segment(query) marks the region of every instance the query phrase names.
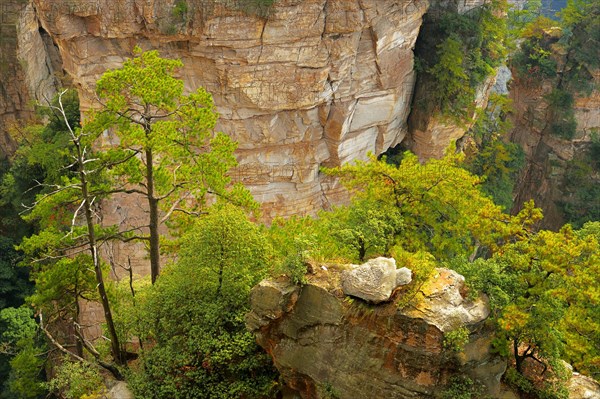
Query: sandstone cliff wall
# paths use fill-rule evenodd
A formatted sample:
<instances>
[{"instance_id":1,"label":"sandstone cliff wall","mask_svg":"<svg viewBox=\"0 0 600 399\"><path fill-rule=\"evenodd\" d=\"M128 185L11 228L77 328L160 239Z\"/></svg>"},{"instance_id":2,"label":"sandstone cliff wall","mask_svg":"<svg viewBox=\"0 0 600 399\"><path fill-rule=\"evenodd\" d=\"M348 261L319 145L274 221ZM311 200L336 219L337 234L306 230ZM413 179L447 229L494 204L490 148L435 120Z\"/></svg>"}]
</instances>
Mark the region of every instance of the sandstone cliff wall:
<instances>
[{"instance_id":1,"label":"sandstone cliff wall","mask_svg":"<svg viewBox=\"0 0 600 399\"><path fill-rule=\"evenodd\" d=\"M34 117L32 102L44 103L53 97L60 82L64 80L60 56L49 35L39 27L37 15L33 6L25 1L11 0L0 0L0 156L5 155L10 156L16 148L16 144L8 131L17 125L23 125Z\"/></svg>"},{"instance_id":2,"label":"sandstone cliff wall","mask_svg":"<svg viewBox=\"0 0 600 399\"><path fill-rule=\"evenodd\" d=\"M515 211L518 211L524 202L533 199L538 207L542 208L545 216L543 222L545 228L558 229L566 222L564 214L560 206L561 202L575 200L569 197L573 194L565 191L565 175L571 162L576 160L588 162L583 156L590 145L593 132L600 131L600 93L597 89L588 94L575 95L574 111L577 124L575 136L571 139L563 139L551 133L551 121L549 105L545 98L557 85L556 79L548 79L537 82L517 77L511 84L510 97L513 101L514 112L512 116L514 123L514 127L509 137L511 141L521 145L526 154L526 164L516 184L515 201ZM588 206L600 208L600 198L589 198ZM594 79L597 88L600 83L600 71L596 71Z\"/></svg>"},{"instance_id":3,"label":"sandstone cliff wall","mask_svg":"<svg viewBox=\"0 0 600 399\"><path fill-rule=\"evenodd\" d=\"M369 151L378 154L404 139L415 76L412 52L427 5L427 0L278 0L266 19L236 10L235 2L199 0L175 1L131 0L88 2L84 0L66 2L32 0L41 26L54 40L60 51L64 68L80 92L82 111L94 106L94 84L105 70L119 67L137 43L144 49L158 49L164 57L180 58L186 66L180 71L188 91L203 86L213 93L220 116L219 128L239 142L238 157L240 165L233 176L245 183L264 206L267 216L311 213L338 199L339 187L319 173L319 166L332 166L355 159L364 159Z\"/></svg>"}]
</instances>

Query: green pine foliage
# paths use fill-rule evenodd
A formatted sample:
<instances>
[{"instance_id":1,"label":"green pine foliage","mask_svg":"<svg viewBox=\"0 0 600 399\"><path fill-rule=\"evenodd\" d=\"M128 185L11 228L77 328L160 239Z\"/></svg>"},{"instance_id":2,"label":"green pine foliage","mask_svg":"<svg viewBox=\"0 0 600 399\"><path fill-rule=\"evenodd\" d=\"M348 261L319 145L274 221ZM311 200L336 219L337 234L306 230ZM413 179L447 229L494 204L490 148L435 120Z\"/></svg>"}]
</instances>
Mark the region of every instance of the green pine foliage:
<instances>
[{"instance_id":1,"label":"green pine foliage","mask_svg":"<svg viewBox=\"0 0 600 399\"><path fill-rule=\"evenodd\" d=\"M481 110L475 123L468 133L471 145L466 149L465 166L470 172L484 179L481 188L483 192L491 197L495 203L503 207L506 212L511 211L513 203L513 191L517 175L525 163L525 157L522 148L514 143L506 142L503 138L513 126L507 116L512 110L510 100L504 96L493 94L489 98L486 110Z\"/></svg>"},{"instance_id":2,"label":"green pine foliage","mask_svg":"<svg viewBox=\"0 0 600 399\"><path fill-rule=\"evenodd\" d=\"M507 7L503 1L494 1L463 14L453 13L445 13L440 19L429 22L430 30L427 35L437 39L437 44L431 44L436 50L417 48L417 53L419 68L424 74L424 78L429 81L430 98L426 99L435 110L459 123L463 122L473 114L476 89L485 79L493 74L495 69L507 56L508 37L508 29L505 18L500 16Z\"/></svg>"},{"instance_id":3,"label":"green pine foliage","mask_svg":"<svg viewBox=\"0 0 600 399\"><path fill-rule=\"evenodd\" d=\"M142 354L140 366L132 371L131 386L139 397L174 399L215 398L261 398L270 396L277 387L276 374L268 356L259 349L252 334L247 331L244 324L244 315L248 311L250 290L268 271L270 249L267 241L257 226L249 221L243 211L231 205L217 205L195 224L184 237L177 263L169 267L154 286L150 287L138 311L142 314L142 327L139 336L146 342L153 342Z\"/></svg>"}]
</instances>

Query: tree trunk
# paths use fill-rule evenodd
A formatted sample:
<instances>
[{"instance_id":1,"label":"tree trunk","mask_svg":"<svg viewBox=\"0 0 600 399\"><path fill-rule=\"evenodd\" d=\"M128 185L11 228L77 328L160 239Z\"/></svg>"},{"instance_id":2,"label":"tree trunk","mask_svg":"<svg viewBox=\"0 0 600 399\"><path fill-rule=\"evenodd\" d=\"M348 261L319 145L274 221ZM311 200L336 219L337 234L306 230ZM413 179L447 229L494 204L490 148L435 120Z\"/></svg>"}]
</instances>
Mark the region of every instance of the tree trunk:
<instances>
[{"instance_id":1,"label":"tree trunk","mask_svg":"<svg viewBox=\"0 0 600 399\"><path fill-rule=\"evenodd\" d=\"M519 355L519 343L517 339L513 339L513 346L515 361L515 366L518 373L522 374L522 368L523 364L524 356Z\"/></svg>"},{"instance_id":2,"label":"tree trunk","mask_svg":"<svg viewBox=\"0 0 600 399\"><path fill-rule=\"evenodd\" d=\"M85 216L88 230L87 234L95 272L98 292L100 296L106 322L111 342L111 350L115 361L119 364L123 364L125 360L122 354L112 315L108 298L105 287L97 245L95 233L91 199L89 193L88 184L84 167L84 156L80 144L77 139L75 143L77 150L79 169L79 174L81 181L81 186L85 212Z\"/></svg>"},{"instance_id":3,"label":"tree trunk","mask_svg":"<svg viewBox=\"0 0 600 399\"><path fill-rule=\"evenodd\" d=\"M146 174L147 196L150 216L149 225L149 246L152 284L154 284L160 272L160 257L159 226L158 201L154 195L153 159L152 149L148 149L145 151L146 161Z\"/></svg>"}]
</instances>

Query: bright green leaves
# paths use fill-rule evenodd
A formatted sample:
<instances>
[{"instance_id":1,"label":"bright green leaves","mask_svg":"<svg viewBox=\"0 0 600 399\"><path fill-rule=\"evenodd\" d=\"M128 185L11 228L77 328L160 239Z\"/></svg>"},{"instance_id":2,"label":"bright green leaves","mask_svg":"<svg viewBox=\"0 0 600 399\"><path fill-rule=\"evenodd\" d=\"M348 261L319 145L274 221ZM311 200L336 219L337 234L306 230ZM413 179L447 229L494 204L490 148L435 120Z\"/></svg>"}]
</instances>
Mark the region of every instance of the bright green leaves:
<instances>
[{"instance_id":1,"label":"bright green leaves","mask_svg":"<svg viewBox=\"0 0 600 399\"><path fill-rule=\"evenodd\" d=\"M33 311L29 308L24 306L19 308L5 308L0 311L0 360L8 354L14 355L10 361L11 370L8 378L4 382L4 386L0 386L2 397L10 398L15 397L27 399L39 398L46 391L41 378L45 361L45 358L39 355L43 348L37 346L36 337L38 329L33 317Z\"/></svg>"},{"instance_id":2,"label":"bright green leaves","mask_svg":"<svg viewBox=\"0 0 600 399\"><path fill-rule=\"evenodd\" d=\"M488 294L492 310L492 319L496 322L501 351L507 355L514 352L518 370L522 372L523 362L528 358L534 358L551 364L558 359L563 359L573 364L576 369L596 378L599 374L600 342L600 295L597 288L600 284L600 248L597 235L598 223L590 223L583 229L575 232L568 224L558 232L542 231L526 235L517 240L502 247L494 257L486 260L480 259L472 263L464 261L455 260L449 265L464 275L470 287L477 292L482 291Z\"/></svg>"},{"instance_id":3,"label":"bright green leaves","mask_svg":"<svg viewBox=\"0 0 600 399\"><path fill-rule=\"evenodd\" d=\"M102 109L92 117L90 123L98 128L109 129L118 139L117 150L126 155L125 161L117 163L110 173L119 191L143 196L148 204L148 221L142 225L149 228L149 234L138 238L148 241L149 246L152 281L156 280L160 271L160 226L164 224L172 228L181 228L189 223L190 216L197 216L201 213L208 194L255 210L257 205L246 190L239 186L232 186L227 172L238 163L233 155L237 145L226 134L213 132L218 118L211 95L202 88L185 96L183 81L175 77L176 70L183 65L180 61L160 58L156 51L144 52L137 46L133 58L126 61L122 68L106 72L98 82L97 92L102 104Z\"/></svg>"},{"instance_id":4,"label":"bright green leaves","mask_svg":"<svg viewBox=\"0 0 600 399\"><path fill-rule=\"evenodd\" d=\"M506 234L504 221L508 219L492 201L481 193L478 187L481 183L480 179L460 167L461 157L454 155L448 155L440 160L431 160L422 166L415 155L406 152L403 159L398 167L373 159L369 162L360 162L327 171L341 177L344 184L356 193L359 198L368 198L379 202L390 208L396 208L403 220L403 227L395 234L398 240L405 249L413 252L421 250L429 251L439 259L449 259L455 256L471 254L478 245L493 247L495 242Z\"/></svg>"},{"instance_id":5,"label":"bright green leaves","mask_svg":"<svg viewBox=\"0 0 600 399\"><path fill-rule=\"evenodd\" d=\"M173 72L183 65L180 60L171 60L160 58L157 51L144 52L137 46L134 51L135 57L126 61L121 69L114 70L106 72L97 84L97 91L101 99L106 100L105 105L106 109L113 112L120 112L132 103L138 104L147 111L154 111L153 108L169 112L175 109L177 101L183 93L183 81L173 77Z\"/></svg>"},{"instance_id":6,"label":"bright green leaves","mask_svg":"<svg viewBox=\"0 0 600 399\"><path fill-rule=\"evenodd\" d=\"M141 332L149 332L149 337L157 343L142 354L141 361L143 366L134 371L130 384L140 397L153 398L258 398L271 396L276 385L274 370L267 355L260 351L253 336L244 327L244 315L247 311L249 291L267 272L270 250L266 240L256 225L249 221L243 211L230 204L212 207L207 214L198 220L183 238L178 262L166 269L160 279L143 293L138 312L142 315Z\"/></svg>"},{"instance_id":7,"label":"bright green leaves","mask_svg":"<svg viewBox=\"0 0 600 399\"><path fill-rule=\"evenodd\" d=\"M230 204L224 204L212 208L207 215L199 219L191 233L187 234L183 240L179 255L181 259L179 265L203 276L205 292L202 296L217 298L226 297L228 301L234 300L237 306L245 306L247 295L254 284L266 275L268 259L268 243L256 225L248 221L242 210Z\"/></svg>"},{"instance_id":8,"label":"bright green leaves","mask_svg":"<svg viewBox=\"0 0 600 399\"><path fill-rule=\"evenodd\" d=\"M467 102L474 96L474 91L469 84L469 77L463 66L464 62L464 54L461 41L456 38L451 36L437 46L437 50L439 57L439 61L432 67L427 72L432 75L436 82L436 96L442 112L447 114L453 112L454 108L457 108L468 105Z\"/></svg>"},{"instance_id":9,"label":"bright green leaves","mask_svg":"<svg viewBox=\"0 0 600 399\"><path fill-rule=\"evenodd\" d=\"M118 148L111 151L123 154L138 154L112 168L111 174L119 186L132 184L141 186L139 191L151 201L156 201L165 214L165 221L176 215L193 214L200 211L208 193L251 207L255 206L248 193L239 187L232 188L227 172L237 164L234 154L237 145L226 134L213 132L218 118L212 97L205 89L201 88L188 95L183 95L183 81L173 76L182 65L180 61L160 58L156 51L143 52L137 47L133 59L127 60L122 68L106 72L98 82L97 91L104 107L89 122L105 129L111 128L118 139Z\"/></svg>"}]
</instances>

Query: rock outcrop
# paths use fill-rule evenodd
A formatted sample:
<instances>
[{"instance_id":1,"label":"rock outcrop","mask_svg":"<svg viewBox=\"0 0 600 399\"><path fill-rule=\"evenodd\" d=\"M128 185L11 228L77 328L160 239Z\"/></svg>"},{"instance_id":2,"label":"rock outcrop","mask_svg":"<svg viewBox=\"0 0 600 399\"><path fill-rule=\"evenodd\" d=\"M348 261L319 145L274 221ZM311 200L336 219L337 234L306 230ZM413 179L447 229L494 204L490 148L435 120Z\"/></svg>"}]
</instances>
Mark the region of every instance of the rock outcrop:
<instances>
[{"instance_id":1,"label":"rock outcrop","mask_svg":"<svg viewBox=\"0 0 600 399\"><path fill-rule=\"evenodd\" d=\"M513 115L514 127L510 135L510 140L522 146L526 157L526 164L517 181L515 197L515 212L519 210L524 202L533 199L538 207L542 208L544 212L543 228L557 229L565 223L565 216L559 204L573 200L572 195L565 190L566 174L570 166L577 162L588 163L584 156L592 141L592 134L600 130L600 92L596 89L588 94L575 94L574 112L577 125L575 136L571 139L560 138L551 132L551 111L546 97L557 85L556 79L544 79L534 82L529 79L516 76L510 87L510 97L513 101ZM587 205L596 209L600 209L600 199L591 197ZM600 88L600 69L593 76L593 83Z\"/></svg>"},{"instance_id":2,"label":"rock outcrop","mask_svg":"<svg viewBox=\"0 0 600 399\"><path fill-rule=\"evenodd\" d=\"M0 156L10 156L16 148L16 144L9 134L9 130L16 124L22 125L33 118L34 114L31 102L45 103L53 97L61 77L62 63L60 56L51 39L39 26L37 17L32 5L21 1L5 1L0 3L0 152Z\"/></svg>"},{"instance_id":3,"label":"rock outcrop","mask_svg":"<svg viewBox=\"0 0 600 399\"><path fill-rule=\"evenodd\" d=\"M377 305L370 305L358 299L348 300L341 288L341 275L348 267L329 267L326 271L319 269L303 287L297 287L286 280L264 281L254 288L251 295L252 310L247 316L247 325L256 334L259 344L270 354L288 386L297 391L303 399L328 397L351 398L430 398L441 391L450 377L458 373L465 373L485 384L492 396L500 393L500 378L507 364L490 353L491 333L482 325L488 314L487 302L483 297L472 302L462 297L464 278L453 271L441 269L424 285L409 306L399 309L398 304L405 290L399 289L391 301ZM444 334L465 325L472 333L462 352L458 353L444 347Z\"/></svg>"},{"instance_id":4,"label":"rock outcrop","mask_svg":"<svg viewBox=\"0 0 600 399\"><path fill-rule=\"evenodd\" d=\"M259 202L264 204L265 216L311 213L344 195L339 187L319 172L319 166L331 166L357 159L364 159L369 151L378 154L397 144L404 138L414 82L413 49L428 4L426 0L399 2L392 0L277 0L265 18L235 9L237 2L194 0L161 2L129 0L90 2L82 1L58 2L50 0L32 0L43 30L49 33L59 48L64 68L79 91L83 111L94 106L94 84L106 69L119 67L137 43L144 49L158 49L163 57L181 58L185 66L180 72L188 91L204 85L213 95L220 115L219 128L240 143L237 154L240 165L233 177L246 184Z\"/></svg>"},{"instance_id":5,"label":"rock outcrop","mask_svg":"<svg viewBox=\"0 0 600 399\"><path fill-rule=\"evenodd\" d=\"M567 387L569 391L569 399L600 399L600 384L596 381L590 378L577 373L573 373L567 384Z\"/></svg>"},{"instance_id":6,"label":"rock outcrop","mask_svg":"<svg viewBox=\"0 0 600 399\"><path fill-rule=\"evenodd\" d=\"M341 275L341 283L344 294L357 297L371 303L380 303L389 300L393 291L401 285L405 285L411 282L411 272L408 268L396 269L396 259L380 257L368 261L362 265L352 265L351 269L343 271Z\"/></svg>"}]
</instances>

